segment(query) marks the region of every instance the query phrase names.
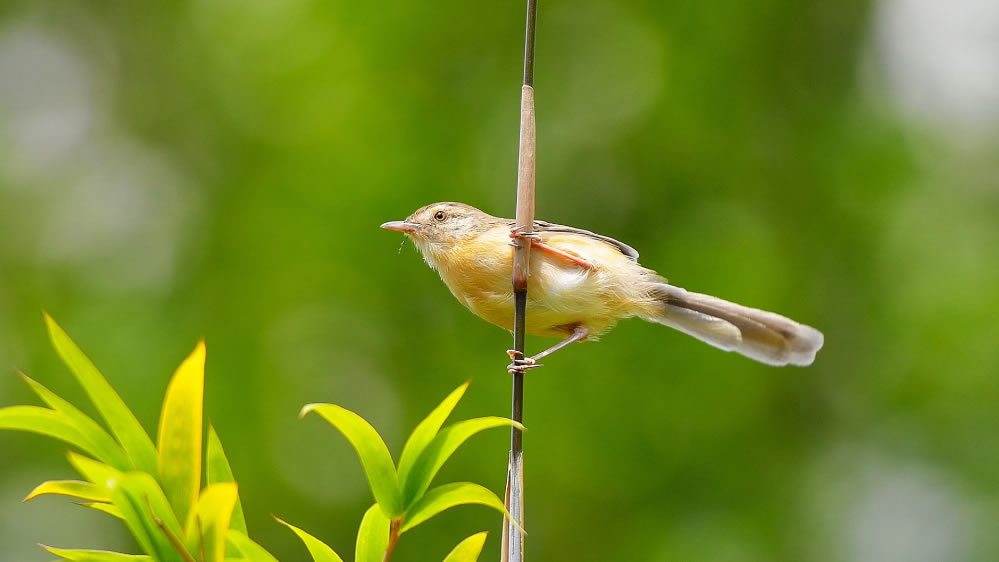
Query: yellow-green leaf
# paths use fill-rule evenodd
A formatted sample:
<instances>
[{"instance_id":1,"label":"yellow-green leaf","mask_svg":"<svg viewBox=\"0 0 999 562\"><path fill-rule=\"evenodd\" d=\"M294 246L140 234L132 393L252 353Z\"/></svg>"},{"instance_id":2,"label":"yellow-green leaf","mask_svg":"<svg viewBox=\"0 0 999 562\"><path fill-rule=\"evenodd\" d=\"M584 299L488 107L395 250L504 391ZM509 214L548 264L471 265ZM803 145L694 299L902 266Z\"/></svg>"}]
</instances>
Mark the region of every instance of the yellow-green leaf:
<instances>
[{"instance_id":1,"label":"yellow-green leaf","mask_svg":"<svg viewBox=\"0 0 999 562\"><path fill-rule=\"evenodd\" d=\"M65 414L54 410L37 406L13 406L0 409L0 429L5 429L31 432L59 439L84 451L96 457L101 456L98 449L73 423Z\"/></svg>"},{"instance_id":2,"label":"yellow-green leaf","mask_svg":"<svg viewBox=\"0 0 999 562\"><path fill-rule=\"evenodd\" d=\"M84 439L92 446L95 456L100 460L120 470L128 470L134 468L131 461L118 443L96 422L73 405L23 373L19 372L22 378L42 400L48 404L52 409L63 414L68 422L76 428Z\"/></svg>"},{"instance_id":3,"label":"yellow-green leaf","mask_svg":"<svg viewBox=\"0 0 999 562\"><path fill-rule=\"evenodd\" d=\"M198 560L205 562L223 562L226 543L226 538L234 505L238 496L237 486L233 483L219 483L207 486L200 494L196 508L191 511L186 526L186 542L189 551L198 553Z\"/></svg>"},{"instance_id":4,"label":"yellow-green leaf","mask_svg":"<svg viewBox=\"0 0 999 562\"><path fill-rule=\"evenodd\" d=\"M179 520L186 520L189 512L197 500L200 485L201 469L203 401L205 346L202 340L177 369L168 386L161 413L158 435L158 468L159 480Z\"/></svg>"},{"instance_id":5,"label":"yellow-green leaf","mask_svg":"<svg viewBox=\"0 0 999 562\"><path fill-rule=\"evenodd\" d=\"M119 508L113 504L96 502L78 502L78 505L106 513L123 521L124 517Z\"/></svg>"},{"instance_id":6,"label":"yellow-green leaf","mask_svg":"<svg viewBox=\"0 0 999 562\"><path fill-rule=\"evenodd\" d=\"M116 552L99 550L63 549L40 545L52 554L59 556L63 559L78 562L129 562L152 561L153 559L147 555L143 555L125 554Z\"/></svg>"},{"instance_id":7,"label":"yellow-green leaf","mask_svg":"<svg viewBox=\"0 0 999 562\"><path fill-rule=\"evenodd\" d=\"M230 529L227 535L228 541L237 548L247 562L278 562L273 556L262 547L250 539L243 533L234 529Z\"/></svg>"},{"instance_id":8,"label":"yellow-green leaf","mask_svg":"<svg viewBox=\"0 0 999 562\"><path fill-rule=\"evenodd\" d=\"M356 541L355 562L382 562L388 544L391 521L386 517L383 509L376 503L367 510L362 519Z\"/></svg>"},{"instance_id":9,"label":"yellow-green leaf","mask_svg":"<svg viewBox=\"0 0 999 562\"><path fill-rule=\"evenodd\" d=\"M442 562L477 562L479 556L484 545L488 532L481 532L468 537L458 544L445 558Z\"/></svg>"},{"instance_id":10,"label":"yellow-green leaf","mask_svg":"<svg viewBox=\"0 0 999 562\"><path fill-rule=\"evenodd\" d=\"M102 502L111 502L110 495L107 489L103 487L97 486L89 482L74 480L63 480L59 481L48 481L41 484L31 491L23 501L26 502L42 495L52 494L68 496L84 500Z\"/></svg>"},{"instance_id":11,"label":"yellow-green leaf","mask_svg":"<svg viewBox=\"0 0 999 562\"><path fill-rule=\"evenodd\" d=\"M329 546L324 542L299 528L275 516L275 520L292 530L302 541L310 553L314 562L343 562L342 558Z\"/></svg>"},{"instance_id":12,"label":"yellow-green leaf","mask_svg":"<svg viewBox=\"0 0 999 562\"><path fill-rule=\"evenodd\" d=\"M400 488L393 461L389 450L375 429L359 415L342 407L330 404L309 404L304 407L301 414L303 416L314 410L340 431L352 445L359 456L375 500L389 518L399 517L403 511Z\"/></svg>"},{"instance_id":13,"label":"yellow-green leaf","mask_svg":"<svg viewBox=\"0 0 999 562\"><path fill-rule=\"evenodd\" d=\"M478 504L494 508L503 514L507 515L503 502L491 491L480 485L467 482L459 482L440 486L431 490L425 494L407 511L404 523L400 529L400 534L405 532L445 510L459 505Z\"/></svg>"},{"instance_id":14,"label":"yellow-green leaf","mask_svg":"<svg viewBox=\"0 0 999 562\"><path fill-rule=\"evenodd\" d=\"M181 562L192 557L191 553L187 551L182 542L181 528L163 492L150 474L142 472L131 472L122 475L112 491L113 503L121 512L127 526L145 552L151 555L159 562Z\"/></svg>"},{"instance_id":15,"label":"yellow-green leaf","mask_svg":"<svg viewBox=\"0 0 999 562\"><path fill-rule=\"evenodd\" d=\"M86 392L131 460L134 468L153 474L156 470L156 451L150 438L121 398L92 363L66 333L51 317L45 314L45 318L51 340L57 352Z\"/></svg>"},{"instance_id":16,"label":"yellow-green leaf","mask_svg":"<svg viewBox=\"0 0 999 562\"><path fill-rule=\"evenodd\" d=\"M73 466L82 477L94 484L109 491L115 486L122 473L116 469L104 463L99 462L79 454L70 451L67 455L69 463Z\"/></svg>"},{"instance_id":17,"label":"yellow-green leaf","mask_svg":"<svg viewBox=\"0 0 999 562\"><path fill-rule=\"evenodd\" d=\"M206 458L206 485L221 483L235 483L234 477L220 440L214 428L210 424L209 428ZM240 531L246 535L247 529L241 501L238 496L231 517L230 528Z\"/></svg>"},{"instance_id":18,"label":"yellow-green leaf","mask_svg":"<svg viewBox=\"0 0 999 562\"><path fill-rule=\"evenodd\" d=\"M448 395L427 417L420 422L408 438L399 461L398 476L400 483L405 483L412 467L418 458L437 434L441 427L463 396L470 383L466 382Z\"/></svg>"},{"instance_id":19,"label":"yellow-green leaf","mask_svg":"<svg viewBox=\"0 0 999 562\"><path fill-rule=\"evenodd\" d=\"M426 448L414 465L407 480L403 483L404 491L403 496L407 509L412 506L427 489L434 477L442 466L461 444L477 433L487 429L508 426L513 426L523 429L522 425L512 420L500 417L482 417L458 422L442 429Z\"/></svg>"}]
</instances>

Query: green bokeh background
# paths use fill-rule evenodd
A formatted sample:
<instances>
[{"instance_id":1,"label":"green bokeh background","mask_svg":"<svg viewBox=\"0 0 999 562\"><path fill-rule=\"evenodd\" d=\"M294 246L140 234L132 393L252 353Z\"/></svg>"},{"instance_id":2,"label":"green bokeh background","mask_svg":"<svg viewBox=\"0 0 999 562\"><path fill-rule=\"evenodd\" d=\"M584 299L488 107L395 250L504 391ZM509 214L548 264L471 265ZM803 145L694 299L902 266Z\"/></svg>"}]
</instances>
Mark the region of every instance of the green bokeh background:
<instances>
[{"instance_id":1,"label":"green bokeh background","mask_svg":"<svg viewBox=\"0 0 999 562\"><path fill-rule=\"evenodd\" d=\"M998 103L935 102L948 87L906 50L940 34L898 22L898 3L732 0L711 3L549 0L540 4L537 62L538 216L615 236L642 251L642 261L679 285L780 312L824 330L827 344L810 369L774 369L713 349L665 328L631 319L603 338L559 354L528 378L526 409L528 559L551 561L905 561L990 560L999 548L999 259ZM152 433L168 377L201 336L208 340L206 411L226 447L240 486L251 535L283 560L306 560L300 541L270 519L271 512L314 533L348 557L369 496L359 463L344 439L319 420L296 418L307 402L334 402L360 412L380 430L396 455L413 425L457 384L474 381L456 416L507 415L510 389L504 368L511 337L461 308L411 246L376 227L433 200L459 200L505 216L513 214L524 9L520 2L347 2L335 0L128 2L8 0L0 4L0 348L0 406L36 402L9 366L14 365L79 404L85 399L47 343L39 311L48 310L92 357ZM0 432L0 559L48 560L36 544L134 549L122 525L58 498L19 502L38 481L71 477L62 445L38 436ZM446 513L403 537L394 561L439 560L461 537L491 530L483 560L498 560L499 517L484 508L464 507ZM468 479L502 491L509 435L499 430L477 437L445 467L437 482ZM944 66L999 60L993 41L976 60L941 51Z\"/></svg>"}]
</instances>

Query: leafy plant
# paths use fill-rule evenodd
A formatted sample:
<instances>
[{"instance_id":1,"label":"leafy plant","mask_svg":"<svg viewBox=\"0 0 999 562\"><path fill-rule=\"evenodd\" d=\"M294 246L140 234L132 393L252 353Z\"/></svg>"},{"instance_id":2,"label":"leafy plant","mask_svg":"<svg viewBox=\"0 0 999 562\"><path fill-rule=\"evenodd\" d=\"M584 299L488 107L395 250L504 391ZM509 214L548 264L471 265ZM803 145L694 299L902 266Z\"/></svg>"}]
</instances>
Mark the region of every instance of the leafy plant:
<instances>
[{"instance_id":1,"label":"leafy plant","mask_svg":"<svg viewBox=\"0 0 999 562\"><path fill-rule=\"evenodd\" d=\"M466 482L450 483L429 490L431 482L442 466L465 441L481 431L492 428L513 426L524 429L519 423L500 417L484 417L461 421L441 429L469 386L465 383L452 392L424 419L419 423L406 442L397 468L386 445L375 429L358 414L333 404L308 404L301 410L301 417L314 412L325 419L345 436L358 454L375 500L362 519L356 542L355 562L380 562L389 560L401 535L445 510L459 505L478 504L488 506L508 515L502 501L491 491L477 484ZM343 561L332 548L306 532L282 520L277 519L300 537L316 562ZM444 560L450 562L476 561L486 538L486 533L478 533L462 541Z\"/></svg>"},{"instance_id":2,"label":"leafy plant","mask_svg":"<svg viewBox=\"0 0 999 562\"><path fill-rule=\"evenodd\" d=\"M246 523L233 474L215 429L209 426L204 458L202 436L205 342L200 342L178 368L167 387L155 445L112 386L55 321L44 315L52 344L99 412L109 430L24 373L19 374L47 406L13 406L0 409L0 428L38 433L64 441L84 454L70 451L67 459L83 479L45 481L27 495L25 502L50 493L78 499L80 505L107 513L123 521L145 554L137 555L107 551L43 547L64 560L103 562L147 560L162 562L277 562L275 557L247 536ZM467 382L449 394L416 428L406 442L397 467L378 432L358 414L333 404L307 404L300 416L315 412L335 427L351 442L360 459L375 501L362 518L355 547L355 562L388 562L401 535L447 509L464 504L483 504L509 516L501 500L491 490L466 481L429 488L438 471L462 444L482 430L499 427L524 428L516 422L502 417L474 418L441 428L468 388ZM333 549L312 535L276 517L303 541L315 562L343 562ZM476 562L486 538L484 531L466 538L447 555L444 562Z\"/></svg>"},{"instance_id":3,"label":"leafy plant","mask_svg":"<svg viewBox=\"0 0 999 562\"><path fill-rule=\"evenodd\" d=\"M84 479L44 482L27 495L25 502L44 494L59 494L82 500L81 505L113 515L123 521L145 554L129 555L116 552L45 547L49 552L67 560L106 562L129 560L153 560L165 562L222 562L226 560L227 538L234 534L245 536L246 526L236 484L217 433L210 426L204 466L206 486L201 488L205 344L201 341L172 376L161 411L156 446L102 374L48 314L45 318L52 344L97 409L111 433L73 405L22 373L22 378L49 407L15 406L0 409L0 429L29 431L60 439L86 454L68 452L69 462ZM243 551L235 540L229 554Z\"/></svg>"}]
</instances>

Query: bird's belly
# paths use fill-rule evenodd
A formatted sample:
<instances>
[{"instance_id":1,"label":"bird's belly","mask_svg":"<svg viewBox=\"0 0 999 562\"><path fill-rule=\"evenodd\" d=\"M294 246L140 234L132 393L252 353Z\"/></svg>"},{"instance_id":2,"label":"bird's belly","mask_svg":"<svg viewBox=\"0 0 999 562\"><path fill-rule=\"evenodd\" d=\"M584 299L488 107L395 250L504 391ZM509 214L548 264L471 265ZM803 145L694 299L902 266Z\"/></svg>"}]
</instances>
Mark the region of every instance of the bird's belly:
<instances>
[{"instance_id":1,"label":"bird's belly","mask_svg":"<svg viewBox=\"0 0 999 562\"><path fill-rule=\"evenodd\" d=\"M604 273L600 268L592 270L536 258L533 254L528 286L526 328L528 334L563 338L572 329L567 327L577 324L586 325L596 335L608 329L616 319L612 311L612 295L601 289ZM514 299L511 281L512 268L508 260L487 275L455 276L441 272L445 282L459 301L476 315L493 324L512 331L514 316Z\"/></svg>"}]
</instances>

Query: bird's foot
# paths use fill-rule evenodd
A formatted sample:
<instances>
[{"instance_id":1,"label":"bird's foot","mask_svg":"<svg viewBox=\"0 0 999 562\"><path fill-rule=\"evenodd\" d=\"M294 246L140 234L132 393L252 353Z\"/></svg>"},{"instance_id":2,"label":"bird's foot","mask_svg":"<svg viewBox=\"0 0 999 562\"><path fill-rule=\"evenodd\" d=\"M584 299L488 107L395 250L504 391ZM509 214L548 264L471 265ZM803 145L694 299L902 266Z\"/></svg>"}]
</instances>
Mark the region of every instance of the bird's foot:
<instances>
[{"instance_id":1,"label":"bird's foot","mask_svg":"<svg viewBox=\"0 0 999 562\"><path fill-rule=\"evenodd\" d=\"M541 367L545 365L538 363L537 364L533 358L525 358L523 359L515 359L507 368L508 373L512 375L525 373L529 369Z\"/></svg>"},{"instance_id":2,"label":"bird's foot","mask_svg":"<svg viewBox=\"0 0 999 562\"><path fill-rule=\"evenodd\" d=\"M538 233L532 232L525 232L523 231L526 226L522 226L512 227L509 236L511 239L510 245L515 246L519 246L519 240L524 239L528 240L533 244L541 243L541 237Z\"/></svg>"},{"instance_id":3,"label":"bird's foot","mask_svg":"<svg viewBox=\"0 0 999 562\"><path fill-rule=\"evenodd\" d=\"M570 250L562 250L554 247L543 242L539 233L533 232L523 232L524 226L512 227L509 235L511 239L510 246L519 247L519 239L527 239L533 248L537 249L550 255L555 256L572 263L584 269L589 270L593 270L593 265L580 255Z\"/></svg>"},{"instance_id":4,"label":"bird's foot","mask_svg":"<svg viewBox=\"0 0 999 562\"><path fill-rule=\"evenodd\" d=\"M506 368L510 374L520 373L522 374L529 369L543 366L542 364L538 364L535 359L528 357L524 357L522 353L516 350L511 349L506 351L507 354L513 362Z\"/></svg>"}]
</instances>

